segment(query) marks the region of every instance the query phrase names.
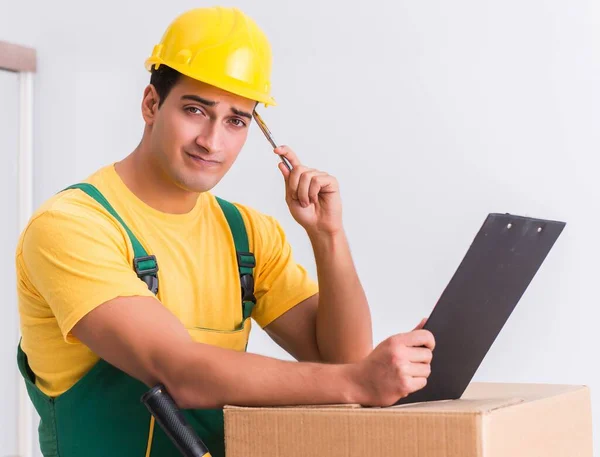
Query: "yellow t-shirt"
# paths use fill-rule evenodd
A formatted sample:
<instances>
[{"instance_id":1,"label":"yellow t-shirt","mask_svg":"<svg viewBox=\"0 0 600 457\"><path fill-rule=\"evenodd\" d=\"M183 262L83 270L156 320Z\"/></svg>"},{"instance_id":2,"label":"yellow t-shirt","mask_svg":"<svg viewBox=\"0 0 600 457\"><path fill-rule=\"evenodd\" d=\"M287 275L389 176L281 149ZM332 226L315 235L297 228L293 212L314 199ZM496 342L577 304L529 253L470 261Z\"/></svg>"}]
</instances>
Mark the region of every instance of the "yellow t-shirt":
<instances>
[{"instance_id":1,"label":"yellow t-shirt","mask_svg":"<svg viewBox=\"0 0 600 457\"><path fill-rule=\"evenodd\" d=\"M77 322L95 307L118 296L154 296L132 270L133 250L125 229L105 209L81 190L67 190L54 196L35 212L20 239L16 253L17 285L23 349L36 376L36 384L48 396L57 396L69 389L98 361L98 357L70 333ZM214 196L209 193L201 193L193 210L185 214L167 214L151 208L135 196L122 181L111 163L85 180L98 188L149 253L156 255L159 267L159 300L188 328L198 327L228 331L236 329L243 320L235 249L228 224ZM257 257L254 271L256 304L252 317L263 328L297 304L317 293L317 285L294 259L284 233L276 220L237 203L247 229L251 251Z\"/></svg>"}]
</instances>

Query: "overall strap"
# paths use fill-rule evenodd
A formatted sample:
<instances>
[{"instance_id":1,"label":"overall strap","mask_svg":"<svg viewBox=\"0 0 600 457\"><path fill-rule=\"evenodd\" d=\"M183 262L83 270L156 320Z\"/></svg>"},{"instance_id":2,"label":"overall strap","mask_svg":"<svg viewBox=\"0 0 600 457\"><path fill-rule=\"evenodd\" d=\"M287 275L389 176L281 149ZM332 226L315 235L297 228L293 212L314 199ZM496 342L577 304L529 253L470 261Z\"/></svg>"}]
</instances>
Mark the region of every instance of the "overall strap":
<instances>
[{"instance_id":1,"label":"overall strap","mask_svg":"<svg viewBox=\"0 0 600 457\"><path fill-rule=\"evenodd\" d=\"M133 267L138 277L147 284L148 288L156 295L158 292L158 265L155 255L149 255L130 229L108 201L96 187L88 183L79 183L68 187L63 190L73 189L77 189L81 190L100 204L120 223L127 233L134 251Z\"/></svg>"},{"instance_id":2,"label":"overall strap","mask_svg":"<svg viewBox=\"0 0 600 457\"><path fill-rule=\"evenodd\" d=\"M244 320L251 316L252 310L256 303L256 299L254 295L254 284L253 269L256 265L255 257L253 253L249 252L249 243L246 228L240 212L236 206L216 196L216 199L224 214L232 234L235 246L238 269L240 277L243 317Z\"/></svg>"}]
</instances>

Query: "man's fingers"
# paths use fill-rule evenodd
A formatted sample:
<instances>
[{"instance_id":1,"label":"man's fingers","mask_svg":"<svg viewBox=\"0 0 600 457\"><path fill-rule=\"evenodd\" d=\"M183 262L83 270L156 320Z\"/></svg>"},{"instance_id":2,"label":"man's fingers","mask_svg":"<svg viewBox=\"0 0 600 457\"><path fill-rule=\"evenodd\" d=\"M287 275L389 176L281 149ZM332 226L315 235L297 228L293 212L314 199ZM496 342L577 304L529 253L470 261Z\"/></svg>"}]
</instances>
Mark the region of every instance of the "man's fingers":
<instances>
[{"instance_id":1,"label":"man's fingers","mask_svg":"<svg viewBox=\"0 0 600 457\"><path fill-rule=\"evenodd\" d=\"M427 378L425 377L415 377L411 378L408 384L410 384L408 386L411 391L411 392L415 392L424 388L427 384Z\"/></svg>"},{"instance_id":2,"label":"man's fingers","mask_svg":"<svg viewBox=\"0 0 600 457\"><path fill-rule=\"evenodd\" d=\"M426 363L411 363L407 368L406 374L413 377L428 377L431 373L431 365Z\"/></svg>"},{"instance_id":3,"label":"man's fingers","mask_svg":"<svg viewBox=\"0 0 600 457\"><path fill-rule=\"evenodd\" d=\"M291 172L283 162L280 162L278 166L283 176L286 183L287 184L289 177Z\"/></svg>"},{"instance_id":4,"label":"man's fingers","mask_svg":"<svg viewBox=\"0 0 600 457\"><path fill-rule=\"evenodd\" d=\"M433 334L427 330L419 329L402 335L402 341L405 345L415 347L426 347L433 351L435 347L435 340Z\"/></svg>"},{"instance_id":5,"label":"man's fingers","mask_svg":"<svg viewBox=\"0 0 600 457\"><path fill-rule=\"evenodd\" d=\"M303 173L309 170L305 167L301 166L295 166L290 173L289 178L287 182L288 191L290 195L293 200L298 200L298 192L297 194L298 189L299 181Z\"/></svg>"},{"instance_id":6,"label":"man's fingers","mask_svg":"<svg viewBox=\"0 0 600 457\"><path fill-rule=\"evenodd\" d=\"M421 347L412 347L405 349L407 350L408 358L411 362L420 363L431 363L433 357L433 353L430 349Z\"/></svg>"},{"instance_id":7,"label":"man's fingers","mask_svg":"<svg viewBox=\"0 0 600 457\"><path fill-rule=\"evenodd\" d=\"M415 330L423 329L423 328L426 323L428 319L429 318L423 318L421 321L414 329Z\"/></svg>"},{"instance_id":8,"label":"man's fingers","mask_svg":"<svg viewBox=\"0 0 600 457\"><path fill-rule=\"evenodd\" d=\"M283 145L281 145L274 150L275 153L281 156L285 156L287 158L294 168L301 166L301 164L297 157L295 153L290 147Z\"/></svg>"},{"instance_id":9,"label":"man's fingers","mask_svg":"<svg viewBox=\"0 0 600 457\"><path fill-rule=\"evenodd\" d=\"M300 177L297 192L298 200L304 208L310 205L311 200L309 195L309 191L315 182L317 177L323 175L324 173L315 170L311 170L303 173Z\"/></svg>"},{"instance_id":10,"label":"man's fingers","mask_svg":"<svg viewBox=\"0 0 600 457\"><path fill-rule=\"evenodd\" d=\"M319 194L322 188L322 183L319 177L326 177L327 175L325 172L314 177L311 180L310 186L308 192L309 201L315 204L318 202Z\"/></svg>"},{"instance_id":11,"label":"man's fingers","mask_svg":"<svg viewBox=\"0 0 600 457\"><path fill-rule=\"evenodd\" d=\"M275 153L288 159L292 166L291 172L282 162L278 165L286 183L286 198L288 202L293 201L298 201L303 207L307 207L312 203L317 203L320 193L324 192L329 193L336 192L338 188L337 180L326 173L310 168L305 167L301 164L293 150L287 146L282 145L274 149Z\"/></svg>"},{"instance_id":12,"label":"man's fingers","mask_svg":"<svg viewBox=\"0 0 600 457\"><path fill-rule=\"evenodd\" d=\"M301 165L293 150L287 146L282 145L274 149L275 153L281 156L285 156L292 165L294 171L290 171L282 161L278 165L284 177L286 184L286 197L297 201L297 195L296 188L297 190L299 176L298 172Z\"/></svg>"}]
</instances>

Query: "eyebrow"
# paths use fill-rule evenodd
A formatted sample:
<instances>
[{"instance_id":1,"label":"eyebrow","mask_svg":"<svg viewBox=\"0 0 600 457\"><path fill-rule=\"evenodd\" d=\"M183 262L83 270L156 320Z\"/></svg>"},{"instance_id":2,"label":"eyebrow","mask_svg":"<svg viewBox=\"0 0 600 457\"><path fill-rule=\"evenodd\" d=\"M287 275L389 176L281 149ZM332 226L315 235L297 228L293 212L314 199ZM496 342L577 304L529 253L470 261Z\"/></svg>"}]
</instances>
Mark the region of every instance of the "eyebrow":
<instances>
[{"instance_id":1,"label":"eyebrow","mask_svg":"<svg viewBox=\"0 0 600 457\"><path fill-rule=\"evenodd\" d=\"M184 95L180 98L183 100L192 100L209 107L214 107L219 103L214 101L203 98L196 95ZM252 119L252 114L231 106L231 111L236 115L250 119Z\"/></svg>"},{"instance_id":2,"label":"eyebrow","mask_svg":"<svg viewBox=\"0 0 600 457\"><path fill-rule=\"evenodd\" d=\"M180 98L183 100L190 100L195 101L204 105L211 107L216 106L217 102L202 98L196 95L184 95Z\"/></svg>"},{"instance_id":3,"label":"eyebrow","mask_svg":"<svg viewBox=\"0 0 600 457\"><path fill-rule=\"evenodd\" d=\"M233 113L239 116L247 118L251 120L252 119L252 115L249 113L238 109L234 107L231 108L231 109Z\"/></svg>"}]
</instances>

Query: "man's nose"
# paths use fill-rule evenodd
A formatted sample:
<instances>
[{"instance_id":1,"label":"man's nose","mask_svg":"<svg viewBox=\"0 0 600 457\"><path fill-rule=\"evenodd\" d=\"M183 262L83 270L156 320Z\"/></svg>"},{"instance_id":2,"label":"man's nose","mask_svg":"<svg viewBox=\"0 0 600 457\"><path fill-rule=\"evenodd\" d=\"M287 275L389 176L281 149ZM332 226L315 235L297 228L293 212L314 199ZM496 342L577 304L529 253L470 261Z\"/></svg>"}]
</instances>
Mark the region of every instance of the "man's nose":
<instances>
[{"instance_id":1,"label":"man's nose","mask_svg":"<svg viewBox=\"0 0 600 457\"><path fill-rule=\"evenodd\" d=\"M220 146L221 140L221 134L220 130L215 122L211 122L196 138L196 143L203 148L209 153L212 153L218 151Z\"/></svg>"}]
</instances>

